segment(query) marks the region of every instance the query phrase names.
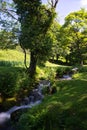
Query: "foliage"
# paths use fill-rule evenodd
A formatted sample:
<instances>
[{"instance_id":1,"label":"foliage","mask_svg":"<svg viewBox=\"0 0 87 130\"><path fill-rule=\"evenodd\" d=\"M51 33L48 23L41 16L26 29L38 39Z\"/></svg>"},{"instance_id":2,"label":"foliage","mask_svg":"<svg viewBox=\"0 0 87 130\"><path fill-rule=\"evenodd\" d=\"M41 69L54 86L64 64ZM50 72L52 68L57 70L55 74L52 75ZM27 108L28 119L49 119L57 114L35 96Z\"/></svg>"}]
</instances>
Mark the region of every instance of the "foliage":
<instances>
[{"instance_id":1,"label":"foliage","mask_svg":"<svg viewBox=\"0 0 87 130\"><path fill-rule=\"evenodd\" d=\"M87 79L87 73L86 75L83 71L83 75L85 75L86 76L85 81L82 77L84 76L79 76L79 78L74 78L73 80L69 81L55 81L55 85L56 85L58 90L56 94L51 95L47 95L41 104L31 109L21 116L18 123L17 124L17 129L20 130L24 129L27 130L34 130L32 129L41 130L48 130L46 129L53 130L64 129L71 130L75 129L75 130L79 129L80 130L86 130L87 128L87 124L86 126L87 120L86 122L87 102L86 104L87 96L87 91L86 87Z\"/></svg>"},{"instance_id":2,"label":"foliage","mask_svg":"<svg viewBox=\"0 0 87 130\"><path fill-rule=\"evenodd\" d=\"M59 56L62 54L62 51L60 39L60 34L59 36L60 32L61 25L55 20L52 25L50 31L51 29L51 32L53 36L52 35L53 39L52 48L51 57L54 59L55 56L58 61Z\"/></svg>"},{"instance_id":3,"label":"foliage","mask_svg":"<svg viewBox=\"0 0 87 130\"><path fill-rule=\"evenodd\" d=\"M12 69L11 71L9 67L8 69L3 68L5 69L1 68L0 71L0 78L1 76L0 81L0 91L4 97L11 96L12 96L15 90L16 84L17 76L14 70L12 73ZM10 71L9 72L9 70L10 70Z\"/></svg>"},{"instance_id":4,"label":"foliage","mask_svg":"<svg viewBox=\"0 0 87 130\"><path fill-rule=\"evenodd\" d=\"M87 39L85 33L86 35L87 25L86 27L87 18L86 20L87 15L87 11L84 9L82 9L76 12L71 13L65 18L65 22L61 29L61 33L63 38L62 39L62 43L64 43L67 48L68 48L69 52L66 56L66 58L71 65L72 63L72 65L77 63L78 64L84 64L82 63L85 59L84 54L86 53L87 47Z\"/></svg>"},{"instance_id":5,"label":"foliage","mask_svg":"<svg viewBox=\"0 0 87 130\"><path fill-rule=\"evenodd\" d=\"M15 42L13 42L13 38L16 36L12 33L14 32L10 32L3 30L4 31L0 31L0 49L2 49L13 48L13 50L16 46Z\"/></svg>"},{"instance_id":6,"label":"foliage","mask_svg":"<svg viewBox=\"0 0 87 130\"><path fill-rule=\"evenodd\" d=\"M79 72L87 72L87 66L81 67L80 65L79 70Z\"/></svg>"},{"instance_id":7,"label":"foliage","mask_svg":"<svg viewBox=\"0 0 87 130\"><path fill-rule=\"evenodd\" d=\"M15 0L14 1L16 5L17 13L19 17L19 20L21 24L21 30L19 38L20 44L26 55L26 49L30 51L30 64L28 68L28 72L30 73L30 76L34 76L34 75L36 71L36 67L37 63L41 61L46 60L48 56L50 53L51 48L52 44L52 39L51 34L49 30L50 27L55 17L55 10L53 6L48 8L44 5L42 5L40 0L31 2L33 1L28 1L22 2ZM56 5L58 1L56 1L54 5Z\"/></svg>"},{"instance_id":8,"label":"foliage","mask_svg":"<svg viewBox=\"0 0 87 130\"><path fill-rule=\"evenodd\" d=\"M46 67L42 67L38 69L39 72L44 73L42 77L42 78L46 78L50 77L50 78L52 82L51 84L52 88L55 87L57 88L57 92L54 94L50 95L46 94L46 97L45 97L40 105L34 107L28 111L25 111L25 113L22 112L21 116L19 118L19 114L17 118L20 119L14 124L17 125L17 130L34 130L32 129L39 130L58 130L64 129L71 130L75 129L75 130L79 129L80 130L86 130L87 128L87 123L86 119L87 119L86 115L87 111L87 88L87 66L81 67L79 67L79 73L77 73L73 76L73 80L69 81L60 81L55 79L55 83L54 81L55 75L56 70L60 68L60 70L63 70L63 67L49 63L48 64L47 62ZM18 96L23 98L25 95L24 91L27 89L29 92L32 87L31 80L33 83L33 80L29 79L27 73L26 75L25 70L26 69L14 67L16 68L8 67L0 67L0 77L1 77L0 81L0 85L6 83L6 86L0 86L0 92L6 95L3 96L9 97L13 96L16 91L18 93L17 98ZM21 59L22 61L22 58L18 58L21 53L16 51L16 53L14 53L14 56L19 53L18 57L16 57L15 56L15 61L19 60ZM7 101L4 105L5 109L7 109L7 105L12 106L14 105L12 101L10 105ZM64 67L64 70L68 70L67 71L71 69L71 67ZM12 56L10 60L10 61L13 60L13 55L11 54ZM2 79L3 77L1 76L4 76L4 79ZM36 84L32 85L35 86L35 85Z\"/></svg>"},{"instance_id":9,"label":"foliage","mask_svg":"<svg viewBox=\"0 0 87 130\"><path fill-rule=\"evenodd\" d=\"M12 97L17 93L20 93L18 92L22 90L21 89L27 90L25 89L29 90L30 89L31 91L31 86L29 86L31 82L31 80L29 80L28 76L25 72L25 69L21 68L17 68L7 67L0 67L0 78L1 76L0 81L0 93L1 93L3 98Z\"/></svg>"},{"instance_id":10,"label":"foliage","mask_svg":"<svg viewBox=\"0 0 87 130\"><path fill-rule=\"evenodd\" d=\"M18 41L17 37L18 33L17 35L19 28L19 24L16 18L15 20L14 18L16 17L14 17L15 15L14 3L13 5L12 1L7 2L5 1L1 1L0 5L1 3L0 10L0 49L13 48L17 47L16 46L17 43L18 45Z\"/></svg>"},{"instance_id":11,"label":"foliage","mask_svg":"<svg viewBox=\"0 0 87 130\"><path fill-rule=\"evenodd\" d=\"M62 78L65 73L66 75L71 73L71 68L73 67L58 67L56 71L56 78Z\"/></svg>"}]
</instances>

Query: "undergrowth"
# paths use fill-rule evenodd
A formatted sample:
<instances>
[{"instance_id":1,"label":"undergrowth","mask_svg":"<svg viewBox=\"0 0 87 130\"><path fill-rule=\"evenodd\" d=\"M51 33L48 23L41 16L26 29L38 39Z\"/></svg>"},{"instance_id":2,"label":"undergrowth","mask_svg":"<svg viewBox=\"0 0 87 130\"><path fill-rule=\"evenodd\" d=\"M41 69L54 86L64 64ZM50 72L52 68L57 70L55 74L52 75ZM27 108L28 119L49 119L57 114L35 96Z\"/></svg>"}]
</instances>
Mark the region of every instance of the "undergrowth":
<instances>
[{"instance_id":1,"label":"undergrowth","mask_svg":"<svg viewBox=\"0 0 87 130\"><path fill-rule=\"evenodd\" d=\"M85 73L82 74L85 76L85 80L84 81L81 74L78 74L78 77L75 76L77 75L76 73L74 78L73 76L73 80L69 81L61 81L55 80L55 84L57 88L57 93L52 95L48 95L44 98L42 103L40 105L33 108L29 110L24 114L21 116L17 125L18 130L55 130L86 130L87 128L87 91L87 85L86 87L87 81L87 74Z\"/></svg>"}]
</instances>

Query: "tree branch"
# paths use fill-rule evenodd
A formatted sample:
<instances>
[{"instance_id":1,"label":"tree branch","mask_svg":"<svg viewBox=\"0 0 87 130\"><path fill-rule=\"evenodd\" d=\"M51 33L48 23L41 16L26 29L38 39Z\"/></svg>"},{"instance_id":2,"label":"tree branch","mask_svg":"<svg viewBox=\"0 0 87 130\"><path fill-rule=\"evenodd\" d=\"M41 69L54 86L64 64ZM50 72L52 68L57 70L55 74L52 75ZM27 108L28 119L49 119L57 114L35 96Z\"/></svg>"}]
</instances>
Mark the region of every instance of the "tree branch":
<instances>
[{"instance_id":1,"label":"tree branch","mask_svg":"<svg viewBox=\"0 0 87 130\"><path fill-rule=\"evenodd\" d=\"M4 8L0 9L0 12L6 13L13 18L18 21L18 20L13 14L12 16L11 12L17 13L13 10L3 9Z\"/></svg>"},{"instance_id":2,"label":"tree branch","mask_svg":"<svg viewBox=\"0 0 87 130\"><path fill-rule=\"evenodd\" d=\"M59 0L48 0L48 2L51 6L52 8L56 8L57 4L58 4Z\"/></svg>"},{"instance_id":3,"label":"tree branch","mask_svg":"<svg viewBox=\"0 0 87 130\"><path fill-rule=\"evenodd\" d=\"M57 5L59 0L55 0L54 7L55 9Z\"/></svg>"}]
</instances>

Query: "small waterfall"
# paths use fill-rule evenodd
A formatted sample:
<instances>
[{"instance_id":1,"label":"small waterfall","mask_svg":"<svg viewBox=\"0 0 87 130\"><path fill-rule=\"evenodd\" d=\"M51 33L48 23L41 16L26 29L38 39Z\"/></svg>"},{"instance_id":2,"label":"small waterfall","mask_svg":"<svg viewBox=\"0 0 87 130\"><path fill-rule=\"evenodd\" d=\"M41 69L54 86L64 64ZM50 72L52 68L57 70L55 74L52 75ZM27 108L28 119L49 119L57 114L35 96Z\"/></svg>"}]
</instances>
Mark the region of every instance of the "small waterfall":
<instances>
[{"instance_id":1,"label":"small waterfall","mask_svg":"<svg viewBox=\"0 0 87 130\"><path fill-rule=\"evenodd\" d=\"M41 101L35 101L37 102L33 103L27 105L15 106L11 108L11 109L6 112L6 113L11 115L12 113L20 109L32 108L32 107L41 103Z\"/></svg>"},{"instance_id":2,"label":"small waterfall","mask_svg":"<svg viewBox=\"0 0 87 130\"><path fill-rule=\"evenodd\" d=\"M11 115L10 114L6 112L2 112L1 114L0 112L0 125L2 125L10 119Z\"/></svg>"},{"instance_id":3,"label":"small waterfall","mask_svg":"<svg viewBox=\"0 0 87 130\"><path fill-rule=\"evenodd\" d=\"M12 113L20 109L32 108L32 107L37 105L41 103L41 101L37 101L35 102L27 105L15 106L13 107L6 112L1 112L0 115L0 125L1 125L8 121L9 119L10 121L11 115Z\"/></svg>"},{"instance_id":4,"label":"small waterfall","mask_svg":"<svg viewBox=\"0 0 87 130\"><path fill-rule=\"evenodd\" d=\"M44 97L42 93L42 90L44 86L46 87L50 86L50 81L46 80L44 80L40 82L37 88L38 89L33 89L30 95L28 95L30 96L23 99L25 100L22 101L20 106L13 106L12 108L5 112L1 112L0 115L0 125L2 125L6 122L11 119L11 114L16 111L21 109L32 108L32 107L37 105L41 103L41 102Z\"/></svg>"}]
</instances>

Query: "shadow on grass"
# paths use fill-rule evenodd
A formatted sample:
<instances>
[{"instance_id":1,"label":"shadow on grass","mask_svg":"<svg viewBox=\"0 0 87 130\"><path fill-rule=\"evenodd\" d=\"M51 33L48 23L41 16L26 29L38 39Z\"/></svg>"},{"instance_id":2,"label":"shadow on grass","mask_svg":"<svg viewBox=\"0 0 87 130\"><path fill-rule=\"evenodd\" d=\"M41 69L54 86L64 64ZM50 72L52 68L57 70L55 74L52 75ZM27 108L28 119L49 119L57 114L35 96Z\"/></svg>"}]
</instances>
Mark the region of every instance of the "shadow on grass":
<instances>
[{"instance_id":1,"label":"shadow on grass","mask_svg":"<svg viewBox=\"0 0 87 130\"><path fill-rule=\"evenodd\" d=\"M24 66L24 63L20 61L2 61L4 60L0 61L0 66L7 67L13 67L20 66Z\"/></svg>"},{"instance_id":2,"label":"shadow on grass","mask_svg":"<svg viewBox=\"0 0 87 130\"><path fill-rule=\"evenodd\" d=\"M59 91L55 94L51 96L51 95L46 97L48 98L45 99L43 104L45 104L45 105L48 110L47 114L50 113L49 120L53 122L54 122L55 125L55 122L59 124L56 128L57 129L59 125L59 128L61 128L61 127L66 130L86 130L87 128L87 81L81 80L73 80L71 81L64 81L56 82L56 84L58 88ZM54 118L54 119L51 120L51 118ZM54 127L53 125L52 130ZM54 115L54 116L52 115L53 113ZM57 118L58 116L58 119L55 119Z\"/></svg>"}]
</instances>

